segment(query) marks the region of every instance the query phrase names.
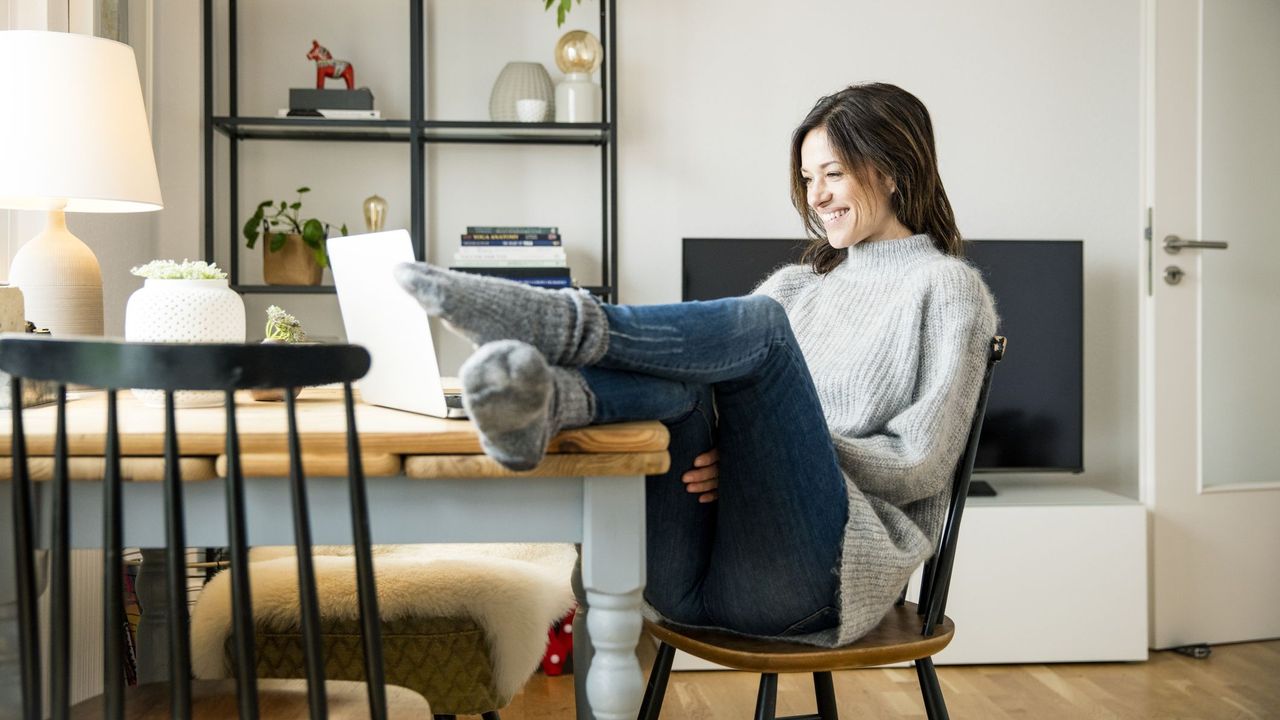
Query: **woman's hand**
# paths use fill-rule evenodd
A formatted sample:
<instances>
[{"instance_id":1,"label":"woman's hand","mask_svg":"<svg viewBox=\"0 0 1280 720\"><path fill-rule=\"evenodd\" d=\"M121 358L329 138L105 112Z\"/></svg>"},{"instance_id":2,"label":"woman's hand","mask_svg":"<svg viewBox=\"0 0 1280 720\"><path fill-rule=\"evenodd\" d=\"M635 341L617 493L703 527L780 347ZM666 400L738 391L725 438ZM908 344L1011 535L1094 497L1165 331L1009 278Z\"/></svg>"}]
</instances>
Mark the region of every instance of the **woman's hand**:
<instances>
[{"instance_id":1,"label":"woman's hand","mask_svg":"<svg viewBox=\"0 0 1280 720\"><path fill-rule=\"evenodd\" d=\"M715 501L718 497L718 450L714 448L707 452L699 455L694 460L694 467L682 475L682 480L685 484L687 492L700 494L699 503L707 503Z\"/></svg>"}]
</instances>

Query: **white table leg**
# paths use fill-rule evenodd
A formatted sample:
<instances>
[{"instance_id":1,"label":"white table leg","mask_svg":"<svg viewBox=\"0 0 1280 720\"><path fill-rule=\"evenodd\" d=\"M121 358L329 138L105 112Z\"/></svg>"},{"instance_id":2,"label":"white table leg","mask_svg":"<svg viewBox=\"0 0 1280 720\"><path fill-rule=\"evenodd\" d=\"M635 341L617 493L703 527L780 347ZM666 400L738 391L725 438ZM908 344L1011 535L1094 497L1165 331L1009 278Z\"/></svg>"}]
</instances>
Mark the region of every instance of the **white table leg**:
<instances>
[{"instance_id":1,"label":"white table leg","mask_svg":"<svg viewBox=\"0 0 1280 720\"><path fill-rule=\"evenodd\" d=\"M645 504L643 475L629 478L585 478L582 577L589 611L587 621L593 653L586 680L591 716L599 720L631 720L637 716L643 693L643 674L635 655L642 624L640 611L645 575Z\"/></svg>"}]
</instances>

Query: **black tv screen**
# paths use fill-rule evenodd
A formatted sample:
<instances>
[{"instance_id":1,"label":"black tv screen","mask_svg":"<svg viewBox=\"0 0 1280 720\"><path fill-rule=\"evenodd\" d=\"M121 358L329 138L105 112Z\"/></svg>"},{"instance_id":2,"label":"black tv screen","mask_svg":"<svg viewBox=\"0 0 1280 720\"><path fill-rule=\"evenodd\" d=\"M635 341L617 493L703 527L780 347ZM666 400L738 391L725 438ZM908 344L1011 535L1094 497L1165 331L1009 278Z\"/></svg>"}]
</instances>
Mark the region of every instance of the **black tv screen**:
<instances>
[{"instance_id":1,"label":"black tv screen","mask_svg":"<svg viewBox=\"0 0 1280 720\"><path fill-rule=\"evenodd\" d=\"M983 472L1083 471L1083 242L1075 240L967 240L966 257L982 273L995 298L1000 318L999 333L1009 338L1009 349L995 374L974 469ZM797 262L806 242L793 239L751 239L685 238L683 244L683 300L706 300L747 294L776 267L789 262Z\"/></svg>"}]
</instances>

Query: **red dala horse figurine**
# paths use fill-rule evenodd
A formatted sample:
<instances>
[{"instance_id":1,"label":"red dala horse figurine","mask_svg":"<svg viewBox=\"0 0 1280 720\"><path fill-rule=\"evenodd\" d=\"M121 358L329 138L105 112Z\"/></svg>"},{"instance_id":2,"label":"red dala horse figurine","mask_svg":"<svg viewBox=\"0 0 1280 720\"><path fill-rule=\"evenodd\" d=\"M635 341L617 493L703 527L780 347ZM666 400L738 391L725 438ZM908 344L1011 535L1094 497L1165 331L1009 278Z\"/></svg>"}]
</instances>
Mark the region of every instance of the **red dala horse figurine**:
<instances>
[{"instance_id":1,"label":"red dala horse figurine","mask_svg":"<svg viewBox=\"0 0 1280 720\"><path fill-rule=\"evenodd\" d=\"M306 54L306 58L316 62L316 89L324 89L327 77L340 78L344 80L348 90L354 89L354 65L344 60L334 60L330 52L313 39L311 50Z\"/></svg>"}]
</instances>

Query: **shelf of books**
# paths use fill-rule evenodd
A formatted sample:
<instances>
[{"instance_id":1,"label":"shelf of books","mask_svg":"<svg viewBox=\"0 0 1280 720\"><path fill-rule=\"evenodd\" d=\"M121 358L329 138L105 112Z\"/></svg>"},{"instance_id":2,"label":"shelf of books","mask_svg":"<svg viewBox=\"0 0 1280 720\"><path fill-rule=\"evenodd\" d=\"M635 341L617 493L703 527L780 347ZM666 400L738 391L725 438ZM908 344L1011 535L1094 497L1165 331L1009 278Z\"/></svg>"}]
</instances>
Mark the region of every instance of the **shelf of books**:
<instances>
[{"instance_id":1,"label":"shelf of books","mask_svg":"<svg viewBox=\"0 0 1280 720\"><path fill-rule=\"evenodd\" d=\"M203 255L209 261L229 255L230 287L243 294L333 294L333 285L269 285L240 274L239 260L244 252L240 236L246 207L240 205L241 158L265 150L263 141L398 144L407 151L408 227L417 256L444 260L450 249L437 244L432 254L427 212L436 179L428 168L428 145L561 146L599 152L601 230L598 239L601 270L589 277L599 285L575 285L556 227L468 227L452 266L551 288L580 287L606 300L617 301L618 216L617 65L616 0L600 0L598 39L607 51L599 68L600 105L589 117L597 122L513 122L518 114L490 112L489 117L511 118L503 121L429 119L431 69L426 63L428 2L407 2L408 78L397 105L379 109L370 87L355 86L354 74L318 78L316 86L289 87L287 99L242 114L240 80L258 83L259 76L279 70L273 67L243 68L237 37L257 25L237 16L237 1L201 0L203 119ZM330 56L314 39L310 59L322 62Z\"/></svg>"},{"instance_id":2,"label":"shelf of books","mask_svg":"<svg viewBox=\"0 0 1280 720\"><path fill-rule=\"evenodd\" d=\"M513 280L539 287L551 288L578 287L573 281L558 226L467 226L449 269ZM281 291L281 285L234 284L233 289L242 293L277 293ZM319 294L334 293L333 285L310 286L289 286L289 292ZM586 290L603 298L608 298L610 288L606 286L581 286Z\"/></svg>"}]
</instances>

